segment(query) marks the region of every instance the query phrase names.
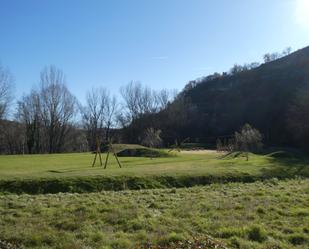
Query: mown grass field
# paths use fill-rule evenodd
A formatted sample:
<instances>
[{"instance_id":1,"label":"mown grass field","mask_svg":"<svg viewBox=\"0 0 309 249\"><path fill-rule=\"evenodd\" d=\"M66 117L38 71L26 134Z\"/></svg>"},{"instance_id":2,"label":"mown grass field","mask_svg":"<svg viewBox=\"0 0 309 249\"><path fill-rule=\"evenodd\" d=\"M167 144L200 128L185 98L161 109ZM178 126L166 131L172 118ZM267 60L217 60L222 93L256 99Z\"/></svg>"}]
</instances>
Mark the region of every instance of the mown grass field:
<instances>
[{"instance_id":1,"label":"mown grass field","mask_svg":"<svg viewBox=\"0 0 309 249\"><path fill-rule=\"evenodd\" d=\"M41 195L6 195L0 196L0 239L22 245L27 248L129 248L149 242L161 245L183 240L191 240L195 237L202 238L209 235L225 243L228 248L280 248L284 249L297 248L307 249L309 245L309 180L287 180L281 181L273 179L265 182L216 184L201 187L145 190L74 194L69 193Z\"/></svg>"},{"instance_id":2,"label":"mown grass field","mask_svg":"<svg viewBox=\"0 0 309 249\"><path fill-rule=\"evenodd\" d=\"M258 175L275 174L277 170L282 175L296 174L301 175L305 174L309 176L309 160L301 159L294 157L282 157L271 154L267 155L250 155L249 161L246 161L244 157L235 157L231 156L224 157L218 153L202 153L189 152L185 153L173 153L171 157L158 158L134 157L118 157L124 168L119 168L114 157L110 157L107 169L99 166L98 159L95 167L91 167L93 161L94 155L90 153L56 154L34 155L18 155L0 156L0 180L46 178L54 178L82 176L145 176L168 175L202 175L209 174L218 175L241 174ZM106 154L102 154L103 164L105 159Z\"/></svg>"},{"instance_id":3,"label":"mown grass field","mask_svg":"<svg viewBox=\"0 0 309 249\"><path fill-rule=\"evenodd\" d=\"M119 168L114 157L111 157L107 169L99 166L91 167L94 155L89 153L38 155L0 156L0 191L35 193L45 193L62 192L93 192L103 190L114 190L169 187L179 187L209 184L215 182L248 182L275 177L280 178L292 178L296 176L309 177L309 160L304 158L287 157L280 154L258 155L251 155L248 162L244 157L227 156L222 158L222 154L214 153L193 153L178 153L174 156L161 158L129 157L119 157L123 167ZM107 155L103 154L103 161Z\"/></svg>"}]
</instances>

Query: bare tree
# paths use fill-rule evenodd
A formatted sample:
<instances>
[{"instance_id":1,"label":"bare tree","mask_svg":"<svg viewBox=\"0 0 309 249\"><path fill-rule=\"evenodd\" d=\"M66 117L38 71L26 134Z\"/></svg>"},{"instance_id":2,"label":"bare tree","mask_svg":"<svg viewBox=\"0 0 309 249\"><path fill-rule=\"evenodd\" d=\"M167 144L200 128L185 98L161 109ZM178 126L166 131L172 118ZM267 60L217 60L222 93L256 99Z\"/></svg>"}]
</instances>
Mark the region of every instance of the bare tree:
<instances>
[{"instance_id":1,"label":"bare tree","mask_svg":"<svg viewBox=\"0 0 309 249\"><path fill-rule=\"evenodd\" d=\"M142 92L142 87L141 83L131 81L131 82L126 85L126 86L121 88L120 90L124 103L123 102L124 107L126 110L122 112L122 122L125 123L129 123L136 119L139 115L140 114L139 105L139 99L141 98Z\"/></svg>"},{"instance_id":2,"label":"bare tree","mask_svg":"<svg viewBox=\"0 0 309 249\"><path fill-rule=\"evenodd\" d=\"M22 124L25 131L25 141L27 148L27 152L31 154L32 153L37 153L41 152L42 142L42 133L41 110L41 106L39 93L33 90L30 94L22 97L17 103L17 112L16 117L18 121Z\"/></svg>"},{"instance_id":3,"label":"bare tree","mask_svg":"<svg viewBox=\"0 0 309 249\"><path fill-rule=\"evenodd\" d=\"M284 49L282 53L283 57L284 56L291 54L292 50L292 48L290 47L288 47Z\"/></svg>"},{"instance_id":4,"label":"bare tree","mask_svg":"<svg viewBox=\"0 0 309 249\"><path fill-rule=\"evenodd\" d=\"M8 107L12 97L12 92L13 78L11 74L8 69L4 68L0 63L0 120L4 118L7 113Z\"/></svg>"},{"instance_id":5,"label":"bare tree","mask_svg":"<svg viewBox=\"0 0 309 249\"><path fill-rule=\"evenodd\" d=\"M1 124L2 126L2 130L0 133L0 154L19 154L23 153L23 140L24 142L23 134L24 136L23 130L21 126L18 122L5 120L2 120Z\"/></svg>"},{"instance_id":6,"label":"bare tree","mask_svg":"<svg viewBox=\"0 0 309 249\"><path fill-rule=\"evenodd\" d=\"M156 130L153 128L147 128L145 132L141 144L153 148L159 147L162 146L162 141L163 143L161 136L161 130Z\"/></svg>"},{"instance_id":7,"label":"bare tree","mask_svg":"<svg viewBox=\"0 0 309 249\"><path fill-rule=\"evenodd\" d=\"M66 86L65 81L65 77L62 71L53 66L51 66L44 69L41 73L41 87L40 91L41 111L41 115L42 121L44 125L47 142L47 146L49 153L59 152L64 144L65 144L67 135L71 128L76 109L76 100L74 96L70 93Z\"/></svg>"},{"instance_id":8,"label":"bare tree","mask_svg":"<svg viewBox=\"0 0 309 249\"><path fill-rule=\"evenodd\" d=\"M142 91L138 102L139 106L139 114L148 114L157 112L159 109L158 103L157 100L157 93L153 90L146 86L144 86L143 88L142 86Z\"/></svg>"},{"instance_id":9,"label":"bare tree","mask_svg":"<svg viewBox=\"0 0 309 249\"><path fill-rule=\"evenodd\" d=\"M13 126L4 120L7 114L9 107L9 103L11 102L12 98L12 92L13 78L11 74L8 69L4 68L0 63L0 153L12 153L12 146L11 141L9 134L13 133L8 131L12 131L13 127Z\"/></svg>"},{"instance_id":10,"label":"bare tree","mask_svg":"<svg viewBox=\"0 0 309 249\"><path fill-rule=\"evenodd\" d=\"M224 145L219 137L216 141L216 150L219 152L221 152L225 150Z\"/></svg>"},{"instance_id":11,"label":"bare tree","mask_svg":"<svg viewBox=\"0 0 309 249\"><path fill-rule=\"evenodd\" d=\"M264 62L267 63L278 59L282 56L278 53L277 52L273 53L268 53L263 56Z\"/></svg>"},{"instance_id":12,"label":"bare tree","mask_svg":"<svg viewBox=\"0 0 309 249\"><path fill-rule=\"evenodd\" d=\"M247 70L247 66L246 65L242 66L242 65L235 64L230 70L230 74L234 75L236 74Z\"/></svg>"},{"instance_id":13,"label":"bare tree","mask_svg":"<svg viewBox=\"0 0 309 249\"><path fill-rule=\"evenodd\" d=\"M167 89L163 89L159 91L156 94L157 107L158 105L159 107L159 109L162 110L166 108L171 100L171 95L170 91L167 90Z\"/></svg>"},{"instance_id":14,"label":"bare tree","mask_svg":"<svg viewBox=\"0 0 309 249\"><path fill-rule=\"evenodd\" d=\"M99 134L102 132L103 124L103 110L105 103L106 93L105 95L105 90L101 89L92 89L91 91L87 93L86 98L86 105L81 107L82 119L83 125L84 127L87 131L87 135L88 145L90 146L90 150L95 150L96 148L96 139L102 135L103 134Z\"/></svg>"},{"instance_id":15,"label":"bare tree","mask_svg":"<svg viewBox=\"0 0 309 249\"><path fill-rule=\"evenodd\" d=\"M242 128L240 132L235 132L235 149L239 150L240 151L245 152L247 161L249 158L249 152L251 151L255 151L261 148L262 146L262 135L257 129L253 128L248 124L245 124Z\"/></svg>"},{"instance_id":16,"label":"bare tree","mask_svg":"<svg viewBox=\"0 0 309 249\"><path fill-rule=\"evenodd\" d=\"M114 120L114 116L116 112L117 102L115 97L110 97L109 93L106 89L102 88L94 88L89 92L87 93L86 100L86 105L81 107L82 119L83 125L87 132L87 139L91 150L96 150L96 142L97 138L102 138L104 137L107 142L108 138L109 140L110 130L113 125Z\"/></svg>"},{"instance_id":17,"label":"bare tree","mask_svg":"<svg viewBox=\"0 0 309 249\"><path fill-rule=\"evenodd\" d=\"M165 89L158 91L153 90L147 86L143 86L140 82L134 82L132 81L125 86L120 89L123 100L124 111L121 117L122 122L128 124L132 122L143 115L148 114L152 114L157 112L167 107L168 104L171 99L171 95L169 91Z\"/></svg>"},{"instance_id":18,"label":"bare tree","mask_svg":"<svg viewBox=\"0 0 309 249\"><path fill-rule=\"evenodd\" d=\"M115 118L118 108L117 100L115 96L111 97L112 96L108 95L106 101L106 106L104 110L104 118L105 136L105 140L108 141L109 141L110 137L110 133L111 129L114 125L116 121Z\"/></svg>"}]
</instances>

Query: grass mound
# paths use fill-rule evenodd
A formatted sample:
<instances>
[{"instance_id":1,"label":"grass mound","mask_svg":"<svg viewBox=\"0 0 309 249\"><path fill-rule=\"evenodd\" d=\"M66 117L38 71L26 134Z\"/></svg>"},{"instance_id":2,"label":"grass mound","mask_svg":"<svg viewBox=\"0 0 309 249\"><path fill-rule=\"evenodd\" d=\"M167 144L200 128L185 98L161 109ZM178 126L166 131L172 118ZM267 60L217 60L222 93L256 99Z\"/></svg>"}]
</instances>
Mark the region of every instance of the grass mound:
<instances>
[{"instance_id":1,"label":"grass mound","mask_svg":"<svg viewBox=\"0 0 309 249\"><path fill-rule=\"evenodd\" d=\"M113 150L117 153L123 150L128 149L145 148L144 146L137 144L113 144L112 147L113 145ZM102 153L106 153L109 149L109 148L108 144L104 143L102 144L101 145L101 151ZM96 153L96 151L91 152L94 153Z\"/></svg>"},{"instance_id":2,"label":"grass mound","mask_svg":"<svg viewBox=\"0 0 309 249\"><path fill-rule=\"evenodd\" d=\"M136 149L147 148L143 146L138 144L113 144L113 150L117 153L124 150L129 149ZM105 151L104 149L104 152L107 152L107 147Z\"/></svg>"},{"instance_id":3,"label":"grass mound","mask_svg":"<svg viewBox=\"0 0 309 249\"><path fill-rule=\"evenodd\" d=\"M273 152L267 155L270 157L271 157L279 159L293 158L295 155L293 153L286 151L275 151L277 152Z\"/></svg>"},{"instance_id":4,"label":"grass mound","mask_svg":"<svg viewBox=\"0 0 309 249\"><path fill-rule=\"evenodd\" d=\"M167 157L171 156L172 155L162 150L154 149L144 147L142 148L129 148L122 150L116 154L118 155L116 156L123 157L148 157L152 158Z\"/></svg>"},{"instance_id":5,"label":"grass mound","mask_svg":"<svg viewBox=\"0 0 309 249\"><path fill-rule=\"evenodd\" d=\"M233 159L240 158L244 158L246 157L246 153L245 152L237 151L233 151L235 152L230 152L222 156L221 155L221 159ZM251 154L253 153L249 153L249 155Z\"/></svg>"}]
</instances>

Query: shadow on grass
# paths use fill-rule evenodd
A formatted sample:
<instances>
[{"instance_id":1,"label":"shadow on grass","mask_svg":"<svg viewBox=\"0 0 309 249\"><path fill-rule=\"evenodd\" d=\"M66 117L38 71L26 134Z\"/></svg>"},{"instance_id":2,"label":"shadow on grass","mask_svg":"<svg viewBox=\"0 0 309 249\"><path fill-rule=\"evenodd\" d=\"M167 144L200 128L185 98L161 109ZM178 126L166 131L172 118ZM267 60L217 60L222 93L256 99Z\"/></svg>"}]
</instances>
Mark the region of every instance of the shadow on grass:
<instances>
[{"instance_id":1,"label":"shadow on grass","mask_svg":"<svg viewBox=\"0 0 309 249\"><path fill-rule=\"evenodd\" d=\"M47 172L54 173L65 173L63 171L53 170L47 170Z\"/></svg>"},{"instance_id":2,"label":"shadow on grass","mask_svg":"<svg viewBox=\"0 0 309 249\"><path fill-rule=\"evenodd\" d=\"M309 177L309 157L299 153L295 153L287 151L278 151L265 155L268 157L268 161L272 164L274 165L274 167L266 168L262 169L263 174L268 175L273 175L279 178L289 178L298 176L305 177Z\"/></svg>"},{"instance_id":3,"label":"shadow on grass","mask_svg":"<svg viewBox=\"0 0 309 249\"><path fill-rule=\"evenodd\" d=\"M302 153L298 151L290 149L292 150L282 150L278 151L270 150L265 150L259 153L254 153L255 155L261 155L265 158L267 163L267 167L262 168L261 171L262 178L268 178L275 177L280 179L293 178L297 176L305 177L309 177L309 157ZM240 158L246 160L246 156L245 152L230 152L217 158L220 159L227 160ZM250 158L253 153L249 154L249 164L250 162Z\"/></svg>"}]
</instances>

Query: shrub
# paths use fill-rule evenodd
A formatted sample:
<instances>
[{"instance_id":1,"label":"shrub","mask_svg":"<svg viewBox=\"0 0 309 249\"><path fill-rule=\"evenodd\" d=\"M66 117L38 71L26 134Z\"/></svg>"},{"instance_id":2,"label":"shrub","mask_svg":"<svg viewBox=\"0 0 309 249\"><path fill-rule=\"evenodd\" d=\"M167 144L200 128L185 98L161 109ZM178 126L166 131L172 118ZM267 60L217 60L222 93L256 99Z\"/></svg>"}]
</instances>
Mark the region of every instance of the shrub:
<instances>
[{"instance_id":1,"label":"shrub","mask_svg":"<svg viewBox=\"0 0 309 249\"><path fill-rule=\"evenodd\" d=\"M248 239L254 241L258 242L262 242L266 240L267 239L266 232L261 227L257 226L253 226L249 228L247 232L248 236Z\"/></svg>"},{"instance_id":2,"label":"shrub","mask_svg":"<svg viewBox=\"0 0 309 249\"><path fill-rule=\"evenodd\" d=\"M290 235L288 239L290 243L292 243L294 245L300 245L304 244L307 240L305 236L301 234L292 234L294 235Z\"/></svg>"},{"instance_id":3,"label":"shrub","mask_svg":"<svg viewBox=\"0 0 309 249\"><path fill-rule=\"evenodd\" d=\"M260 207L258 207L256 211L258 214L265 214L265 212L264 208Z\"/></svg>"}]
</instances>

